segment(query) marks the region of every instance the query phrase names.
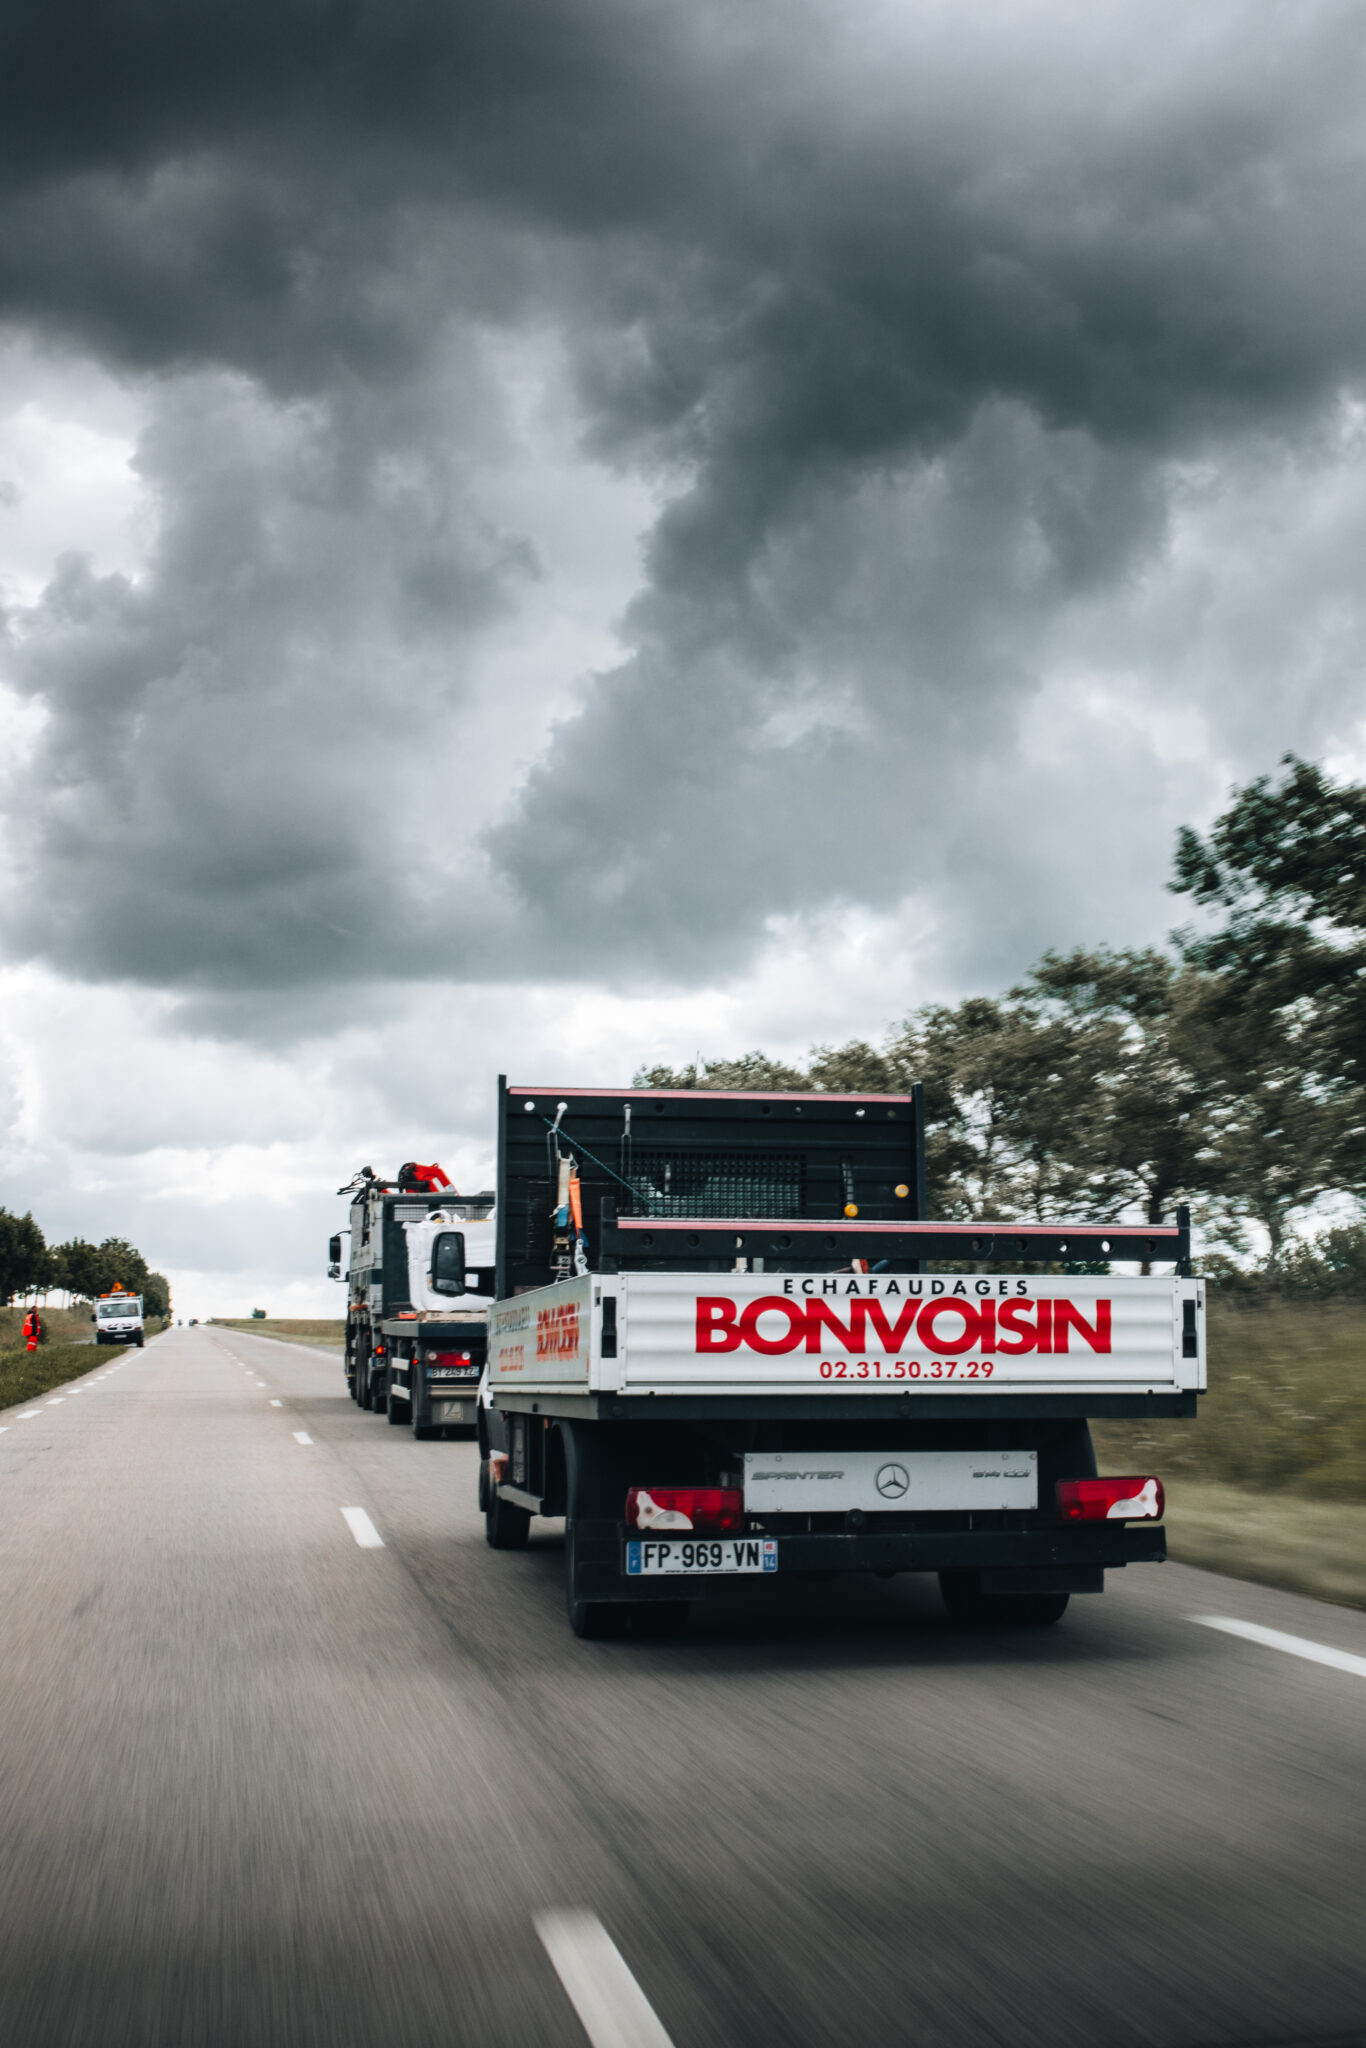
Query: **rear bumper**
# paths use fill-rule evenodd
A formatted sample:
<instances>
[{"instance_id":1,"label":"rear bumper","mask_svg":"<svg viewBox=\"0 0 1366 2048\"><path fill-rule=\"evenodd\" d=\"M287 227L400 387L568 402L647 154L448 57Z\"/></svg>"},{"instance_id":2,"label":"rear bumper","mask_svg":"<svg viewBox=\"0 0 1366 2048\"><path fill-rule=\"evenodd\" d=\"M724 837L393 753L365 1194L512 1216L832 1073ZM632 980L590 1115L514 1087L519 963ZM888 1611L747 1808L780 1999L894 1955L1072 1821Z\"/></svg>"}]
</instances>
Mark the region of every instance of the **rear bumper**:
<instances>
[{"instance_id":1,"label":"rear bumper","mask_svg":"<svg viewBox=\"0 0 1366 2048\"><path fill-rule=\"evenodd\" d=\"M919 1531L798 1534L778 1536L778 1575L889 1572L982 1571L984 1592L1100 1591L1102 1571L1136 1563L1166 1560L1166 1532L1163 1524L1095 1524L1017 1531ZM627 1577L625 1567L626 1532L622 1524L577 1523L575 1541L580 1598L588 1600L673 1599L698 1597L717 1581L707 1576Z\"/></svg>"},{"instance_id":2,"label":"rear bumper","mask_svg":"<svg viewBox=\"0 0 1366 2048\"><path fill-rule=\"evenodd\" d=\"M429 1405L432 1422L453 1425L474 1425L477 1419L476 1401L471 1393L462 1397L454 1397L442 1390L432 1387L429 1391Z\"/></svg>"}]
</instances>

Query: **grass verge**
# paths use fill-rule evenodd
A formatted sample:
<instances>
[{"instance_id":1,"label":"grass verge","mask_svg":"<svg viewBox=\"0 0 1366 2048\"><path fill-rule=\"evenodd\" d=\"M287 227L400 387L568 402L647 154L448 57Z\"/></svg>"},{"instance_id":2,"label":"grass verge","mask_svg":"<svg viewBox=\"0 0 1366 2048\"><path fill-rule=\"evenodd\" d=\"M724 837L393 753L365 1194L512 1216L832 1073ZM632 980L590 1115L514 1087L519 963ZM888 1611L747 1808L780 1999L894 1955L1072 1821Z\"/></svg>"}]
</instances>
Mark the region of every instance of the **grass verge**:
<instances>
[{"instance_id":1,"label":"grass verge","mask_svg":"<svg viewBox=\"0 0 1366 2048\"><path fill-rule=\"evenodd\" d=\"M1179 1562L1347 1606L1366 1609L1366 1503L1309 1500L1288 1494L1256 1493L1216 1482L1177 1479L1167 1487L1167 1522L1169 1555Z\"/></svg>"},{"instance_id":2,"label":"grass verge","mask_svg":"<svg viewBox=\"0 0 1366 2048\"><path fill-rule=\"evenodd\" d=\"M39 1312L45 1326L49 1344L77 1342L93 1339L95 1325L89 1304L70 1309L40 1305ZM0 1351L23 1345L22 1326L27 1309L25 1303L0 1308Z\"/></svg>"},{"instance_id":3,"label":"grass verge","mask_svg":"<svg viewBox=\"0 0 1366 2048\"><path fill-rule=\"evenodd\" d=\"M126 1347L99 1347L92 1341L64 1342L48 1340L31 1354L22 1343L5 1342L0 1350L0 1408L26 1403L58 1386L94 1370ZM169 1325L154 1318L145 1324L147 1339L157 1335Z\"/></svg>"},{"instance_id":4,"label":"grass verge","mask_svg":"<svg viewBox=\"0 0 1366 2048\"><path fill-rule=\"evenodd\" d=\"M212 1326L339 1351L344 1348L345 1319L227 1319L218 1317L210 1319Z\"/></svg>"},{"instance_id":5,"label":"grass verge","mask_svg":"<svg viewBox=\"0 0 1366 2048\"><path fill-rule=\"evenodd\" d=\"M97 1365L106 1362L109 1353L89 1343L46 1343L31 1355L23 1347L0 1350L0 1408L26 1403L58 1386L95 1369Z\"/></svg>"}]
</instances>

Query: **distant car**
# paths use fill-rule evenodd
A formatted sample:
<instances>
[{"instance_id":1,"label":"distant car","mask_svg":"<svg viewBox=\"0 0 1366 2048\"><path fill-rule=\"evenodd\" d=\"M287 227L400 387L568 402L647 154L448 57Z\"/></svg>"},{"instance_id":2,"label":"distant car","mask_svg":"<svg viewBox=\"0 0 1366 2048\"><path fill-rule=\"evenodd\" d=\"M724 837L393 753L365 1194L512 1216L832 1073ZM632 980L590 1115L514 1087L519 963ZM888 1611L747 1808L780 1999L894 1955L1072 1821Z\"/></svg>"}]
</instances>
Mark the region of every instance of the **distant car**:
<instances>
[{"instance_id":1,"label":"distant car","mask_svg":"<svg viewBox=\"0 0 1366 2048\"><path fill-rule=\"evenodd\" d=\"M192 1317L189 1322L189 1327L194 1327L198 1326L198 1319Z\"/></svg>"}]
</instances>

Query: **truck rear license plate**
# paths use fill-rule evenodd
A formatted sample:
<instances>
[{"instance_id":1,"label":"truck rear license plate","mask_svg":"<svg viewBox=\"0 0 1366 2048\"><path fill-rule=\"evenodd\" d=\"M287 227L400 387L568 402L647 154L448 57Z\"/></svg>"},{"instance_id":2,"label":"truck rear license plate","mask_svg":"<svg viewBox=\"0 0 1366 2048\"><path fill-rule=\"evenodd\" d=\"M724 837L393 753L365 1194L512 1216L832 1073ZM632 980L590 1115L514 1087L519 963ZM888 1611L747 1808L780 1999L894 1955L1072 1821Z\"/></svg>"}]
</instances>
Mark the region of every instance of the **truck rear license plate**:
<instances>
[{"instance_id":1,"label":"truck rear license plate","mask_svg":"<svg viewBox=\"0 0 1366 2048\"><path fill-rule=\"evenodd\" d=\"M628 1575L703 1575L774 1572L778 1569L777 1540L752 1538L630 1541L626 1545Z\"/></svg>"}]
</instances>

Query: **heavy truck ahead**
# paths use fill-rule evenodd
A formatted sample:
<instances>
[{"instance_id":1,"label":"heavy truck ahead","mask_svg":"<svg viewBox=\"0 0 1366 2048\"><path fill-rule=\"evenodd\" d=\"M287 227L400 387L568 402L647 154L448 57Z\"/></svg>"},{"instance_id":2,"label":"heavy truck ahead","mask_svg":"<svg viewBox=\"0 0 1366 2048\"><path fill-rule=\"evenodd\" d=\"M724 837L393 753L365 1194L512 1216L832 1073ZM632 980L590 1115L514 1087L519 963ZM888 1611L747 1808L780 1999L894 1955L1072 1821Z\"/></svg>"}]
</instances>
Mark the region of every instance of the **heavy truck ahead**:
<instances>
[{"instance_id":1,"label":"heavy truck ahead","mask_svg":"<svg viewBox=\"0 0 1366 2048\"><path fill-rule=\"evenodd\" d=\"M949 1611L966 1620L1042 1625L1059 1619L1073 1593L1102 1591L1105 1571L1165 1557L1162 1490L1156 1475L1098 1479L1089 1417L1190 1416L1205 1382L1204 1288L1191 1274L1188 1217L1172 1225L926 1222L921 1096L510 1087L499 1080L497 1285L480 1417L480 1497L492 1548L521 1548L534 1515L566 1517L566 1597L571 1627L584 1636L673 1631L718 1577L936 1572ZM1144 1269L1117 1277L1112 1260Z\"/></svg>"},{"instance_id":2,"label":"heavy truck ahead","mask_svg":"<svg viewBox=\"0 0 1366 2048\"><path fill-rule=\"evenodd\" d=\"M477 1388L485 1361L487 1312L494 1282L493 1192L460 1197L441 1169L408 1163L391 1183L364 1167L338 1194L351 1194L344 1369L350 1393L362 1408L384 1413L392 1425L410 1424L415 1437L475 1434ZM329 1240L329 1278L342 1278L342 1231Z\"/></svg>"}]
</instances>

